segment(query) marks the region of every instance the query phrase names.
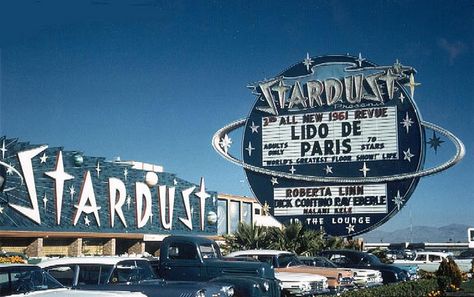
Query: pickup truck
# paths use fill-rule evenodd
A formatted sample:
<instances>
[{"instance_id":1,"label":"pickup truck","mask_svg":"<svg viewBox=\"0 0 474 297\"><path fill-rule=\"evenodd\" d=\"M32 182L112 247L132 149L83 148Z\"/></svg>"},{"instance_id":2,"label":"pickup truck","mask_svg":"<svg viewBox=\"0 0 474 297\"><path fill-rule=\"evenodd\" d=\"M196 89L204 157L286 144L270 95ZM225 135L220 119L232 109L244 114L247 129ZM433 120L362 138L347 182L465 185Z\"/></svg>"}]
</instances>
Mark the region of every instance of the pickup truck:
<instances>
[{"instance_id":1,"label":"pickup truck","mask_svg":"<svg viewBox=\"0 0 474 297\"><path fill-rule=\"evenodd\" d=\"M234 296L241 297L279 297L281 293L280 283L275 277L274 269L269 265L265 263L256 262L228 261L223 258L219 247L215 241L204 237L192 236L169 236L164 239L160 247L160 257L158 265L159 276L167 280L181 280L204 281L227 283L233 285L234 291Z\"/></svg>"},{"instance_id":2,"label":"pickup truck","mask_svg":"<svg viewBox=\"0 0 474 297\"><path fill-rule=\"evenodd\" d=\"M399 265L404 264L416 265L422 270L430 272L434 272L438 269L442 259L446 259L452 256L452 254L443 252L417 252L415 258L412 260L395 260L392 264ZM469 272L471 268L471 260L467 259L453 259L458 266L461 272Z\"/></svg>"}]
</instances>

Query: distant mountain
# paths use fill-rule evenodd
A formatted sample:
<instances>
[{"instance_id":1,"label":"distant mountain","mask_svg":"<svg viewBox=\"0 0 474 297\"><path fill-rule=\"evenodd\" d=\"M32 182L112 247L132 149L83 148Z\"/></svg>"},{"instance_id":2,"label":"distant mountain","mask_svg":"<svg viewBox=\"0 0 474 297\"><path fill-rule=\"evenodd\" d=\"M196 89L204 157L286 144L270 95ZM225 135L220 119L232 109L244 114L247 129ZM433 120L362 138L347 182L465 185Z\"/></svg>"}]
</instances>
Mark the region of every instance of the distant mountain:
<instances>
[{"instance_id":1,"label":"distant mountain","mask_svg":"<svg viewBox=\"0 0 474 297\"><path fill-rule=\"evenodd\" d=\"M420 242L434 242L438 243L447 242L467 242L467 228L472 227L472 226L457 224L452 224L441 227L413 226L412 228L407 228L391 231L392 232L375 230L359 236L364 239L364 242L371 243L377 243L381 242L385 243Z\"/></svg>"}]
</instances>

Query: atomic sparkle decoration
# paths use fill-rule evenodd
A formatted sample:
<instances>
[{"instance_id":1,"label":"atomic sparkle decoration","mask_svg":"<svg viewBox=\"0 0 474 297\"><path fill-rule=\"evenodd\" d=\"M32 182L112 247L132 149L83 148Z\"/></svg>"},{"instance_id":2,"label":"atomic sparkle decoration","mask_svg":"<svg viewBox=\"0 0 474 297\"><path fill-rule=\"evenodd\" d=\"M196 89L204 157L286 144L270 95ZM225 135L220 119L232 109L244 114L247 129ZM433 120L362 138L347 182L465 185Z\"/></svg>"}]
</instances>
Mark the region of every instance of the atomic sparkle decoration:
<instances>
[{"instance_id":1,"label":"atomic sparkle decoration","mask_svg":"<svg viewBox=\"0 0 474 297\"><path fill-rule=\"evenodd\" d=\"M421 84L415 81L416 69L401 64L398 60L391 66L378 66L361 56L337 55L312 57L308 54L305 59L273 78L256 83L251 88L257 99L248 117L234 122L216 132L212 141L213 148L226 159L243 167L252 191L262 205L267 205L270 213L282 223L298 221L313 229L324 229L328 234L340 236L353 236L367 232L387 221L406 204L421 178L447 169L461 160L465 153L464 145L456 136L439 126L423 121L413 99L416 88ZM424 168L426 143L436 151L443 142L436 134L449 138L456 148L456 154L445 163L429 168ZM230 154L231 140L228 134L243 126L242 161ZM432 132L432 137L426 142L427 129Z\"/></svg>"}]
</instances>

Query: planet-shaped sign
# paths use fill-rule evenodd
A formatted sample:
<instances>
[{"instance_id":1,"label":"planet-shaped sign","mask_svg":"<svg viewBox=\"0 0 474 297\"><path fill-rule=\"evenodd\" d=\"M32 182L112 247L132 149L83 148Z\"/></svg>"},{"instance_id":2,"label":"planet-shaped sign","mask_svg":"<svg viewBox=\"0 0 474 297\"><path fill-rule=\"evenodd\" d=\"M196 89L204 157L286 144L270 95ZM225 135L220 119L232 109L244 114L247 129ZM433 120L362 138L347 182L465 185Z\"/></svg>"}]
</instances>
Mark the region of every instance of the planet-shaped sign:
<instances>
[{"instance_id":1,"label":"planet-shaped sign","mask_svg":"<svg viewBox=\"0 0 474 297\"><path fill-rule=\"evenodd\" d=\"M274 78L257 83L253 88L258 97L247 119L235 122L221 129L214 135L213 146L226 159L243 166L253 193L262 204L268 205L272 215L284 224L296 220L313 229L324 229L329 235L352 236L369 231L385 222L404 206L415 189L420 177L444 170L459 161L464 156L464 146L453 134L432 124L423 121L413 99L415 89L419 84L414 81L415 69L396 62L389 66L379 66L359 56L338 55L309 58L309 54L303 61L289 68ZM444 135L455 144L457 151L455 156L444 164L423 170L427 128L434 134L428 143L436 149L441 142L436 133ZM229 153L231 141L228 134L239 127L244 127L242 150L243 160L238 160Z\"/></svg>"}]
</instances>

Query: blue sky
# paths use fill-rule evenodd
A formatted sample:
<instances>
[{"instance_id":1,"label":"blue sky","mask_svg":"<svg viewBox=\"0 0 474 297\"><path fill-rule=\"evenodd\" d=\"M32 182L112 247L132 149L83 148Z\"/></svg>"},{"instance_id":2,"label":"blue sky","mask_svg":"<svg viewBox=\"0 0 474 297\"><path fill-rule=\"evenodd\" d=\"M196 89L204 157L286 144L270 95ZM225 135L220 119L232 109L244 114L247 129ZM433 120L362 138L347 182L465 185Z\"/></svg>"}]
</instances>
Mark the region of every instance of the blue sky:
<instances>
[{"instance_id":1,"label":"blue sky","mask_svg":"<svg viewBox=\"0 0 474 297\"><path fill-rule=\"evenodd\" d=\"M203 1L101 0L68 2L40 1L1 1L0 6L0 95L0 134L34 143L61 146L68 150L79 150L88 155L141 161L163 165L166 170L195 183L205 176L207 188L223 193L251 195L243 170L219 157L210 145L214 132L231 121L247 117L256 99L246 87L250 83L274 76L309 55L342 54L362 55L376 64L391 65L398 58L402 64L415 67L418 71L416 79L423 84L416 90L415 100L424 120L434 123L456 134L466 145L466 155L460 164L439 174L423 178L405 208L379 229L390 230L416 225L444 226L451 223L474 224L473 146L474 50L473 3L469 1L300 1ZM446 141L435 156L432 150L427 151L427 166L439 164L452 156L455 149ZM230 136L235 140L233 149L238 155L240 134Z\"/></svg>"}]
</instances>

